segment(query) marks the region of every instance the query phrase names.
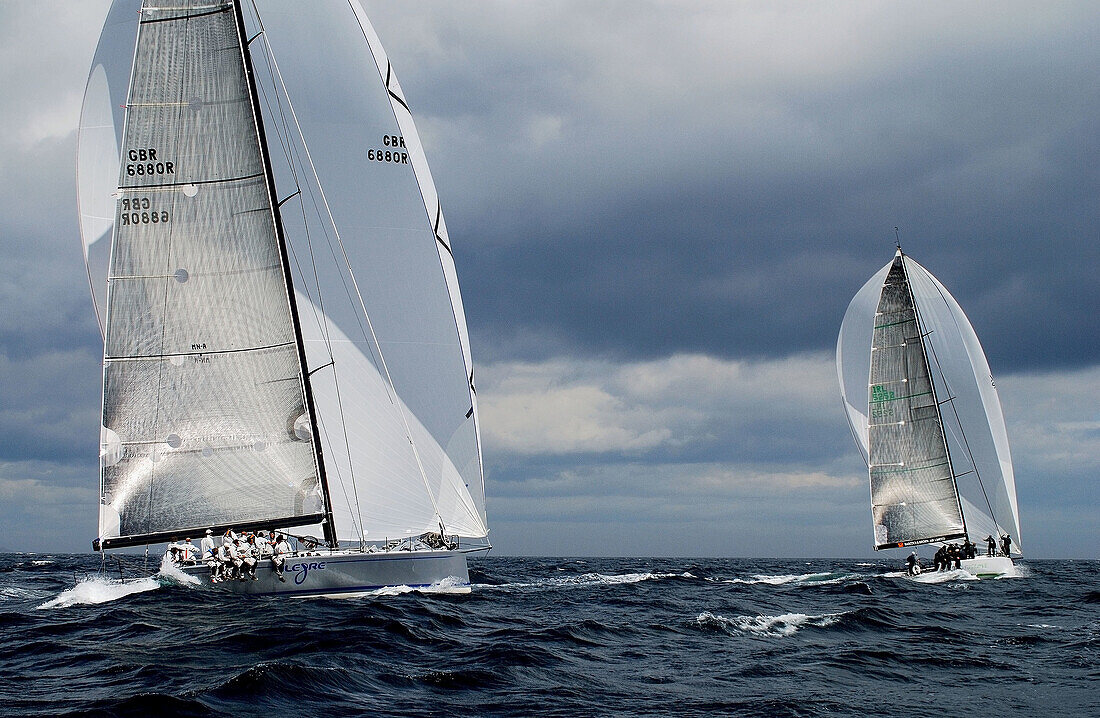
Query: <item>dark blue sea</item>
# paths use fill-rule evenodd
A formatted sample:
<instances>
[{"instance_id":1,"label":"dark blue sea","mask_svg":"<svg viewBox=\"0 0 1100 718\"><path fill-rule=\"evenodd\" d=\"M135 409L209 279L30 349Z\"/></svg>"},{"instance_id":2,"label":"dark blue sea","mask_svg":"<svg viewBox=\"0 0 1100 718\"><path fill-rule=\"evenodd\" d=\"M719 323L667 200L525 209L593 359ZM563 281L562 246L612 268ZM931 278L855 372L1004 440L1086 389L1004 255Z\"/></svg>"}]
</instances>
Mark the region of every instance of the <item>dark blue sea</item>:
<instances>
[{"instance_id":1,"label":"dark blue sea","mask_svg":"<svg viewBox=\"0 0 1100 718\"><path fill-rule=\"evenodd\" d=\"M546 558L483 557L471 559L472 593L393 590L358 599L247 598L152 577L125 584L95 576L100 560L92 555L0 554L0 714L18 716L212 716L280 718L290 716L916 716L1100 716L1100 561L1023 561L1020 577L978 581L959 574L905 578L889 560ZM141 570L142 557L126 557L126 571Z\"/></svg>"}]
</instances>

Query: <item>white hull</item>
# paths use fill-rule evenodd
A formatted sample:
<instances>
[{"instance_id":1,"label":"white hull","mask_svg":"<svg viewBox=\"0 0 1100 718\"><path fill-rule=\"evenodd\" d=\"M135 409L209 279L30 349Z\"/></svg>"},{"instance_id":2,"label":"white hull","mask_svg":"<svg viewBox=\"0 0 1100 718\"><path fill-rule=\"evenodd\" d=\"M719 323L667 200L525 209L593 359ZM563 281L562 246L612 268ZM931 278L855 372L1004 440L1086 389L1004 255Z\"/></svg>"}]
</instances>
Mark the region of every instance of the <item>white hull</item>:
<instances>
[{"instance_id":1,"label":"white hull","mask_svg":"<svg viewBox=\"0 0 1100 718\"><path fill-rule=\"evenodd\" d=\"M978 578L993 578L1003 576L1012 576L1016 574L1015 567L1011 559L1005 556L987 556L960 560L960 567Z\"/></svg>"},{"instance_id":2,"label":"white hull","mask_svg":"<svg viewBox=\"0 0 1100 718\"><path fill-rule=\"evenodd\" d=\"M353 551L322 551L309 555L298 555L287 558L280 573L275 571L269 559L262 560L256 565L256 580L225 580L211 584L209 567L204 564L181 567L183 572L204 584L238 593L258 595L279 595L299 597L353 597L390 587L426 588L444 582L449 590L469 590L469 578L465 553L456 551L399 551L368 553Z\"/></svg>"}]
</instances>

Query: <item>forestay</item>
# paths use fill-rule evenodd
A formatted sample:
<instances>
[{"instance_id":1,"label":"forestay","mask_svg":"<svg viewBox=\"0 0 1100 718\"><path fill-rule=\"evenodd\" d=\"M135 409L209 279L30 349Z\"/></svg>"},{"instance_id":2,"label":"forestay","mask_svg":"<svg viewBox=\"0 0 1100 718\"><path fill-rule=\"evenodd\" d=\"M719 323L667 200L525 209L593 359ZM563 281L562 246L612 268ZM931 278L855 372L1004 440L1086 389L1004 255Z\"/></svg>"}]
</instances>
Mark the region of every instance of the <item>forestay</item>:
<instances>
[{"instance_id":1,"label":"forestay","mask_svg":"<svg viewBox=\"0 0 1100 718\"><path fill-rule=\"evenodd\" d=\"M226 3L145 0L140 19L122 143L106 312L100 537L117 545L152 540L210 526L302 523L319 518L318 470L310 436L303 377L282 256L234 8Z\"/></svg>"}]
</instances>

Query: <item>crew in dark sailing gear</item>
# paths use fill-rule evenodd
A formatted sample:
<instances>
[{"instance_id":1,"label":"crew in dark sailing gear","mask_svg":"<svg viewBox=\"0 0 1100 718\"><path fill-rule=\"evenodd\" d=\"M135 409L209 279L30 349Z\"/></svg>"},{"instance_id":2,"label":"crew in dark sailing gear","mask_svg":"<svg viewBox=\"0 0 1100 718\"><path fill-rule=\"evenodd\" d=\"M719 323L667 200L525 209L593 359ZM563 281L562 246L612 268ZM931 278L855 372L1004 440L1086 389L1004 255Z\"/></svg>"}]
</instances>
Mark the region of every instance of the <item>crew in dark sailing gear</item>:
<instances>
[{"instance_id":1,"label":"crew in dark sailing gear","mask_svg":"<svg viewBox=\"0 0 1100 718\"><path fill-rule=\"evenodd\" d=\"M1001 539L1002 548L1004 556L1010 556L1010 551L1012 543L1011 540L1010 535L1006 534Z\"/></svg>"},{"instance_id":2,"label":"crew in dark sailing gear","mask_svg":"<svg viewBox=\"0 0 1100 718\"><path fill-rule=\"evenodd\" d=\"M976 546L966 537L964 541L962 552L962 559L971 559L976 557Z\"/></svg>"},{"instance_id":3,"label":"crew in dark sailing gear","mask_svg":"<svg viewBox=\"0 0 1100 718\"><path fill-rule=\"evenodd\" d=\"M991 557L996 555L996 541L991 535L987 535L986 541L987 543L987 556Z\"/></svg>"},{"instance_id":4,"label":"crew in dark sailing gear","mask_svg":"<svg viewBox=\"0 0 1100 718\"><path fill-rule=\"evenodd\" d=\"M916 551L913 551L907 558L907 575L916 575L920 573L919 560Z\"/></svg>"}]
</instances>

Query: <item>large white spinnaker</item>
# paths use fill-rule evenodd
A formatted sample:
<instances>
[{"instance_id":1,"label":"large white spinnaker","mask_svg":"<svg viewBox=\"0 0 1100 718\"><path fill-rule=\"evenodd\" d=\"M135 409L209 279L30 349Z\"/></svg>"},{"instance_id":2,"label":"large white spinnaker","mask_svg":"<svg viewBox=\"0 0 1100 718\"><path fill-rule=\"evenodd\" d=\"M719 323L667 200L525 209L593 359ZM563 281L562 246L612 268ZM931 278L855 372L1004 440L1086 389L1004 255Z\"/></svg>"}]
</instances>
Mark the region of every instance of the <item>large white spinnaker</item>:
<instances>
[{"instance_id":1,"label":"large white spinnaker","mask_svg":"<svg viewBox=\"0 0 1100 718\"><path fill-rule=\"evenodd\" d=\"M983 544L987 535L1011 534L1015 551L1020 549L1020 526L1010 454L1002 411L985 355L967 317L951 294L924 267L902 254L913 298L922 322L932 378L934 382L969 540ZM893 260L871 277L853 298L843 319L837 345L837 371L845 411L853 436L864 460L868 461L868 397L872 338L879 299Z\"/></svg>"}]
</instances>

